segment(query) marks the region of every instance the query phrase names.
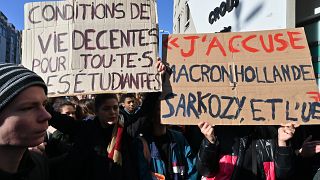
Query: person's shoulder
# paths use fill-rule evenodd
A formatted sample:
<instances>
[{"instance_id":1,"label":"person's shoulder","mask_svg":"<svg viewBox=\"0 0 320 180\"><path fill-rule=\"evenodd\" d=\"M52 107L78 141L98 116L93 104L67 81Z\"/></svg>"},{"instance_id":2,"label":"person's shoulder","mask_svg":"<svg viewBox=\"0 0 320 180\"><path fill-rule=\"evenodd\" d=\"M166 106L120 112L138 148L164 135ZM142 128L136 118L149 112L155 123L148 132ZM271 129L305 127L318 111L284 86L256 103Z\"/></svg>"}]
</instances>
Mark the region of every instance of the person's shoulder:
<instances>
[{"instance_id":1,"label":"person's shoulder","mask_svg":"<svg viewBox=\"0 0 320 180\"><path fill-rule=\"evenodd\" d=\"M28 153L34 164L35 163L37 165L47 165L48 161L47 157L46 157L39 153L31 151L28 152Z\"/></svg>"},{"instance_id":2,"label":"person's shoulder","mask_svg":"<svg viewBox=\"0 0 320 180\"><path fill-rule=\"evenodd\" d=\"M49 163L48 158L41 154L37 152L30 151L28 152L30 157L36 168L34 169L37 169L42 172L46 172L48 171L48 167Z\"/></svg>"},{"instance_id":3,"label":"person's shoulder","mask_svg":"<svg viewBox=\"0 0 320 180\"><path fill-rule=\"evenodd\" d=\"M119 112L121 113L125 113L125 111L124 106L120 105L119 106Z\"/></svg>"},{"instance_id":4,"label":"person's shoulder","mask_svg":"<svg viewBox=\"0 0 320 180\"><path fill-rule=\"evenodd\" d=\"M79 127L78 132L77 134L81 136L84 134L87 136L89 135L87 134L92 134L92 132L94 132L99 128L101 127L99 120L97 116L95 116L95 117L89 120L85 121L80 121L79 123Z\"/></svg>"},{"instance_id":5,"label":"person's shoulder","mask_svg":"<svg viewBox=\"0 0 320 180\"><path fill-rule=\"evenodd\" d=\"M182 132L171 129L167 129L167 130L171 135L172 137L179 140L186 139Z\"/></svg>"},{"instance_id":6,"label":"person's shoulder","mask_svg":"<svg viewBox=\"0 0 320 180\"><path fill-rule=\"evenodd\" d=\"M171 129L167 129L167 131L171 133L179 136L180 135L184 136L183 135L182 132L175 130Z\"/></svg>"},{"instance_id":7,"label":"person's shoulder","mask_svg":"<svg viewBox=\"0 0 320 180\"><path fill-rule=\"evenodd\" d=\"M33 164L34 164L34 167L30 173L30 179L40 179L44 180L49 179L49 166L48 159L44 156L43 155L36 152L29 151L28 153L31 159Z\"/></svg>"},{"instance_id":8,"label":"person's shoulder","mask_svg":"<svg viewBox=\"0 0 320 180\"><path fill-rule=\"evenodd\" d=\"M85 130L92 129L92 128L95 129L96 129L96 128L101 126L100 123L99 118L96 116L91 119L86 121L82 121L81 124L83 129Z\"/></svg>"}]
</instances>

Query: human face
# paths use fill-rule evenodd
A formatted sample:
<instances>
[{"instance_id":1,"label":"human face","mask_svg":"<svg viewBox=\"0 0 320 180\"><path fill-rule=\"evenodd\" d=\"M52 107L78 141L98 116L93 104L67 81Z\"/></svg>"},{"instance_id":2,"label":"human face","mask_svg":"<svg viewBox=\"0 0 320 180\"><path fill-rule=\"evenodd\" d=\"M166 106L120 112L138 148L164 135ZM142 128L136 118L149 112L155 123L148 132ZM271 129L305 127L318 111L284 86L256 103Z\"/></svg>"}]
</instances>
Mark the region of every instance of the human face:
<instances>
[{"instance_id":1,"label":"human face","mask_svg":"<svg viewBox=\"0 0 320 180\"><path fill-rule=\"evenodd\" d=\"M100 124L103 126L101 127L106 127L117 122L119 114L119 107L118 100L113 98L109 99L106 99L102 105L98 108L97 115L100 121Z\"/></svg>"},{"instance_id":2,"label":"human face","mask_svg":"<svg viewBox=\"0 0 320 180\"><path fill-rule=\"evenodd\" d=\"M124 108L130 113L133 113L135 111L136 105L135 98L131 97L126 97L123 104Z\"/></svg>"},{"instance_id":3,"label":"human face","mask_svg":"<svg viewBox=\"0 0 320 180\"><path fill-rule=\"evenodd\" d=\"M75 107L71 105L65 105L61 107L60 112L61 114L65 114L75 119L76 119L75 113L76 111Z\"/></svg>"},{"instance_id":4,"label":"human face","mask_svg":"<svg viewBox=\"0 0 320 180\"><path fill-rule=\"evenodd\" d=\"M43 142L46 131L48 127L48 121L51 117L44 107L44 104L47 98L44 91L42 87L36 86L32 86L27 88L17 95L10 104L7 105L0 114L0 146L10 146L29 147L33 147L38 145Z\"/></svg>"}]
</instances>

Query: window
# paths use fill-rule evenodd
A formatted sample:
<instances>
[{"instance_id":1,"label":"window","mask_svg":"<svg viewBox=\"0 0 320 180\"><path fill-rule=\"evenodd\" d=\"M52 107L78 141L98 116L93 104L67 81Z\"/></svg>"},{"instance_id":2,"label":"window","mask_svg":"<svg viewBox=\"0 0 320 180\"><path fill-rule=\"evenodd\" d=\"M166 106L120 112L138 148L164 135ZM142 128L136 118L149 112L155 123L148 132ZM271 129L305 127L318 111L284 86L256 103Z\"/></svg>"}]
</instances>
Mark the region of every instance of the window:
<instances>
[{"instance_id":1,"label":"window","mask_svg":"<svg viewBox=\"0 0 320 180\"><path fill-rule=\"evenodd\" d=\"M180 27L181 19L179 15L178 19L177 28L177 33L180 33Z\"/></svg>"},{"instance_id":2,"label":"window","mask_svg":"<svg viewBox=\"0 0 320 180\"><path fill-rule=\"evenodd\" d=\"M186 14L185 18L186 16L185 23L185 28L186 30L189 26L190 22L190 9L188 3L184 4L186 5L185 8Z\"/></svg>"},{"instance_id":3,"label":"window","mask_svg":"<svg viewBox=\"0 0 320 180\"><path fill-rule=\"evenodd\" d=\"M3 27L1 25L0 27L0 34L1 36L5 36L4 31L5 31Z\"/></svg>"},{"instance_id":4,"label":"window","mask_svg":"<svg viewBox=\"0 0 320 180\"><path fill-rule=\"evenodd\" d=\"M2 26L0 26L0 35L4 37L6 37L6 29Z\"/></svg>"}]
</instances>

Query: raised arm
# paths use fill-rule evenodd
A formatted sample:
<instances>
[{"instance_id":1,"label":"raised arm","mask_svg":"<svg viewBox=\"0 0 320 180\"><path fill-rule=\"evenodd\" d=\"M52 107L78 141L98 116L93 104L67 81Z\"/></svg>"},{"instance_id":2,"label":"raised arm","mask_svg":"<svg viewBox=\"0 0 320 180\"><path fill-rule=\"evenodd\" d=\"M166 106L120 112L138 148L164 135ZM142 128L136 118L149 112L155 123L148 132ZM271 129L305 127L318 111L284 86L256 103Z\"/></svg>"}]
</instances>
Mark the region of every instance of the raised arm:
<instances>
[{"instance_id":1,"label":"raised arm","mask_svg":"<svg viewBox=\"0 0 320 180\"><path fill-rule=\"evenodd\" d=\"M219 167L219 163L218 144L219 144L217 139L214 133L214 128L210 124L203 122L202 122L198 124L198 125L205 137L200 147L197 157L196 161L196 165L197 169L202 176L209 177L213 177L216 172L217 174Z\"/></svg>"},{"instance_id":2,"label":"raised arm","mask_svg":"<svg viewBox=\"0 0 320 180\"><path fill-rule=\"evenodd\" d=\"M282 125L278 130L278 145L276 150L275 159L275 165L276 175L277 179L285 179L292 178L294 165L294 152L292 147L288 145L287 141L292 138L295 132L295 128L298 127L294 124L290 123L288 124Z\"/></svg>"},{"instance_id":3,"label":"raised arm","mask_svg":"<svg viewBox=\"0 0 320 180\"><path fill-rule=\"evenodd\" d=\"M71 136L74 136L79 130L81 123L82 122L75 121L74 118L71 117L67 115L58 113L59 112L51 111L50 112L50 113L52 117L50 121L49 119L49 125L53 126L55 128L65 134L67 134Z\"/></svg>"}]
</instances>

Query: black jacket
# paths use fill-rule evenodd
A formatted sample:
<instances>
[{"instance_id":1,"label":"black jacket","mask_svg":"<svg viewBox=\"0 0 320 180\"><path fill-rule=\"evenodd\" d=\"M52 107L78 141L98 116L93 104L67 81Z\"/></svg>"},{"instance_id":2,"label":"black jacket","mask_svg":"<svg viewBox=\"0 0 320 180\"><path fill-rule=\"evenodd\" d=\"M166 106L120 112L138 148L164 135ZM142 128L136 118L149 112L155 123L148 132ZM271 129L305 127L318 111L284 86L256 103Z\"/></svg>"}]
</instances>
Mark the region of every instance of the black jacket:
<instances>
[{"instance_id":1,"label":"black jacket","mask_svg":"<svg viewBox=\"0 0 320 180\"><path fill-rule=\"evenodd\" d=\"M200 174L206 177L215 177L220 180L227 179L267 179L267 177L273 177L277 179L291 179L293 172L293 165L294 161L293 156L293 151L291 147L277 147L277 128L272 126L243 126L239 127L233 126L215 126L215 133L218 139L217 143L212 144L204 138L198 154L196 165Z\"/></svg>"},{"instance_id":2,"label":"black jacket","mask_svg":"<svg viewBox=\"0 0 320 180\"><path fill-rule=\"evenodd\" d=\"M148 117L148 113L154 107L153 103L158 96L153 92L147 99L140 111L135 116L129 117L125 114L121 114L124 118L124 125L125 131L124 131L121 144L122 166L117 165L111 160L106 157L107 147L110 141L113 127L105 128L101 127L98 117L97 117L92 121L74 121L71 117L50 111L53 118L49 121L51 125L63 133L69 135L75 141L72 149L68 154L65 161L61 165L59 179L74 180L91 180L110 179L114 180L127 179L134 180L138 178L137 172L137 161L135 160L134 149L132 143L133 143L133 139L143 132L151 128L146 128L150 123L147 121Z\"/></svg>"},{"instance_id":3,"label":"black jacket","mask_svg":"<svg viewBox=\"0 0 320 180\"><path fill-rule=\"evenodd\" d=\"M0 179L3 180L48 180L49 178L49 174L48 163L46 159L41 155L34 152L30 152L27 150L23 156L18 169L18 172L13 174L5 172L0 170Z\"/></svg>"},{"instance_id":4,"label":"black jacket","mask_svg":"<svg viewBox=\"0 0 320 180\"><path fill-rule=\"evenodd\" d=\"M151 129L152 131L152 123L150 120L153 116L155 111L156 103L161 93L157 92L152 92L154 93L147 93L144 101L141 107L136 113L132 114L128 114L124 109L120 107L120 114L122 114L124 118L125 125L127 134L132 138L136 138L137 137L141 134L147 135L148 134L152 134Z\"/></svg>"},{"instance_id":5,"label":"black jacket","mask_svg":"<svg viewBox=\"0 0 320 180\"><path fill-rule=\"evenodd\" d=\"M125 179L137 179L136 170L132 163L134 162L132 152L130 150L131 143L130 136L126 133L123 134L121 144L122 148L121 153L123 159L121 167L107 157L107 145L110 143L113 126L106 128L102 128L97 117L92 121L84 121L78 122L56 112L51 120L51 125L60 130L60 131L73 137L74 141L74 145L61 165L59 179L78 180L89 180L112 179L116 180Z\"/></svg>"}]
</instances>

